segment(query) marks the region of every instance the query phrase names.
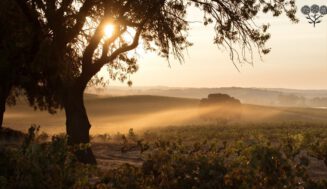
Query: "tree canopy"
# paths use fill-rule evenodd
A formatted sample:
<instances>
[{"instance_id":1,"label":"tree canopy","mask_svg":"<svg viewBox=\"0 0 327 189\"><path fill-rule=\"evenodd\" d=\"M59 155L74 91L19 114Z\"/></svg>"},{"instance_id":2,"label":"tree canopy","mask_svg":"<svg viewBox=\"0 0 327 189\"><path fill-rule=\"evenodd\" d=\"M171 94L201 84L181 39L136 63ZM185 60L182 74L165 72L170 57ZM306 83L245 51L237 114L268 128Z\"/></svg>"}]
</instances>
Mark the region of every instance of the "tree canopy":
<instances>
[{"instance_id":1,"label":"tree canopy","mask_svg":"<svg viewBox=\"0 0 327 189\"><path fill-rule=\"evenodd\" d=\"M31 106L34 106L35 109L47 110L51 113L54 113L59 106L55 97L49 89L40 83L45 80L45 75L37 69L35 64L32 64L39 46L39 35L35 31L32 23L29 22L24 13L14 1L8 0L2 0L0 3L0 23L2 26L0 29L0 129L2 125L2 118L6 103L9 105L15 105L17 96L25 95Z\"/></svg>"},{"instance_id":2,"label":"tree canopy","mask_svg":"<svg viewBox=\"0 0 327 189\"><path fill-rule=\"evenodd\" d=\"M254 18L261 13L272 12L273 16L278 16L284 11L291 20L295 22L295 1L276 0L272 1L256 0L247 1L235 0L228 1L214 0L107 0L64 0L60 1L50 0L41 1L37 0L16 0L26 12L30 20L44 37L40 49L40 61L46 60L50 66L51 74L58 68L60 73L51 75L61 75L60 79L55 77L57 85L58 79L65 83L75 77L84 76L89 80L105 65L109 67L111 79L125 80L127 74L137 71L136 60L132 53L126 53L133 50L141 43L144 49L158 52L162 56L168 58L171 54L181 60L183 56L182 51L192 44L188 40L189 23L186 19L188 7L195 6L203 12L203 25L212 24L215 31L213 42L220 45L225 45L230 51L232 60L242 61L248 51L252 52L256 48L263 53L268 53L270 49L264 46L270 36L267 30L269 25L256 26ZM114 26L114 32L112 36L105 38L104 27L109 23ZM237 51L234 45L239 45L241 51ZM61 67L66 68L64 72Z\"/></svg>"}]
</instances>

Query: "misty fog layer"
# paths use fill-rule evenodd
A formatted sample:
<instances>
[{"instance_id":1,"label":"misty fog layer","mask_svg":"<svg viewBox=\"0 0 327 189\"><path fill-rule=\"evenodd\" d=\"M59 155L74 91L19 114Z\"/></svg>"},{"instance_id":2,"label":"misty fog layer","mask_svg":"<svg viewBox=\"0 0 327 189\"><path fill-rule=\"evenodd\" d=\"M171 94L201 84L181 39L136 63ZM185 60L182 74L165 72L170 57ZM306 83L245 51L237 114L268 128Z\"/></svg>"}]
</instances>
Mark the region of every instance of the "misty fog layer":
<instances>
[{"instance_id":1,"label":"misty fog layer","mask_svg":"<svg viewBox=\"0 0 327 189\"><path fill-rule=\"evenodd\" d=\"M114 134L118 132L126 133L131 127L137 131L142 131L148 128L156 127L186 125L215 124L218 122L222 122L230 124L239 123L266 122L309 121L327 121L327 110L323 109L303 108L286 108L251 105L243 105L237 108L226 106L217 108L216 106L201 108L199 105L200 101L196 99L177 98L153 96L136 96L114 97L99 97L94 95L86 97L86 104L92 125L91 134L109 133ZM8 108L5 116L4 123L5 127L26 131L33 124L41 125L41 130L51 134L65 132L65 121L64 112L60 111L56 114L50 115L46 112L35 111L23 103L21 103L16 106ZM231 117L226 116L227 111L228 115L239 114L239 116ZM216 114L218 118L215 118Z\"/></svg>"}]
</instances>

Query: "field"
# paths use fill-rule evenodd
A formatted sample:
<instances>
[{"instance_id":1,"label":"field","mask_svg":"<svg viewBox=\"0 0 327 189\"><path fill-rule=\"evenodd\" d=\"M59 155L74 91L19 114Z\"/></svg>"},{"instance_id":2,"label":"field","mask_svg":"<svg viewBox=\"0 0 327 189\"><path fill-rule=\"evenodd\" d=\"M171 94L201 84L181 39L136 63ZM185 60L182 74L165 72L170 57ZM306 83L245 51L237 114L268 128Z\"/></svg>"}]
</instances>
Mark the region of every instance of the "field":
<instances>
[{"instance_id":1,"label":"field","mask_svg":"<svg viewBox=\"0 0 327 189\"><path fill-rule=\"evenodd\" d=\"M114 134L118 132L127 132L130 127L137 131L143 131L149 128L155 128L172 125L181 125L194 124L198 125L209 124L199 117L199 99L180 98L156 96L148 96L144 95L140 96L106 97L104 96L86 95L86 108L92 125L91 134L98 134L109 133ZM233 122L248 123L258 123L287 122L297 121L298 122L327 122L327 109L301 108L269 107L268 106L248 105L242 105L242 118ZM64 112L60 111L56 114L50 115L46 112L34 111L22 101L16 106L7 108L4 121L4 126L23 131L27 131L31 124L36 124L42 126L42 130L51 134L65 132L65 121Z\"/></svg>"},{"instance_id":2,"label":"field","mask_svg":"<svg viewBox=\"0 0 327 189\"><path fill-rule=\"evenodd\" d=\"M259 174L264 178L269 177L273 183L284 179L291 185L306 177L318 181L327 178L327 109L304 108L271 107L246 104L242 105L242 116L238 119L225 121L217 120L203 120L200 115L203 110L199 110L199 100L195 99L179 98L156 96L137 96L107 97L91 95L86 95L86 104L92 125L91 133L92 137L92 148L96 156L99 168L104 171L115 169L119 171L111 174L122 174L131 167L125 167L125 163L135 166L135 174L140 174L148 162L158 163L157 168L152 167L151 169L162 169L162 174L171 174L166 168L178 162L188 164L192 168L194 161L208 161L208 166L219 157L225 163L220 165L231 171L224 176L224 183L227 177L234 174L233 178L248 179L253 179ZM57 134L64 131L64 116L62 111L54 115L49 115L45 112L34 112L21 102L17 106L8 108L5 117L5 126L24 131L33 123L41 126L41 131L51 134ZM254 174L251 178L244 178L237 174ZM174 167L175 174L185 171L178 167ZM278 158L270 165L268 157ZM268 176L272 170L276 172L276 176ZM248 167L247 162L254 161L252 167ZM213 166L205 170L216 171ZM289 173L285 173L285 167L289 167ZM272 166L261 170L261 166ZM162 160L163 156L170 160ZM109 175L112 180L115 175ZM145 175L136 177L148 177L143 172ZM273 164L279 161L278 166ZM280 178L284 174L288 175ZM244 170L253 172L248 173Z\"/></svg>"}]
</instances>

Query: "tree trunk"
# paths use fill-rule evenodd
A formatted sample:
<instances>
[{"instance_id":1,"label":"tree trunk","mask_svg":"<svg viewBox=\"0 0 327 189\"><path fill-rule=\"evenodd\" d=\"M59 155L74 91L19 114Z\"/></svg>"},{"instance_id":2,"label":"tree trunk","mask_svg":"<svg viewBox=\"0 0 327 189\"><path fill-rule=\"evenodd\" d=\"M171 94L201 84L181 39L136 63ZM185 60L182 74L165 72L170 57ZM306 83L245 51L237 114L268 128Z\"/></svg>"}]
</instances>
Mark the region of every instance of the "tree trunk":
<instances>
[{"instance_id":1,"label":"tree trunk","mask_svg":"<svg viewBox=\"0 0 327 189\"><path fill-rule=\"evenodd\" d=\"M0 91L0 130L2 129L3 125L3 119L5 111L6 105L6 101L9 95L10 91L10 87L7 86L9 85L6 85L2 83L1 82Z\"/></svg>"},{"instance_id":2,"label":"tree trunk","mask_svg":"<svg viewBox=\"0 0 327 189\"><path fill-rule=\"evenodd\" d=\"M67 93L65 97L64 107L66 115L66 129L68 137L68 144L71 145L89 144L90 140L89 135L89 130L91 126L88 118L84 104L83 98L84 88L76 86L78 87L72 87ZM83 163L92 164L96 164L96 160L92 151L90 147L86 147L85 149L81 149L76 152L76 156L79 161Z\"/></svg>"},{"instance_id":3,"label":"tree trunk","mask_svg":"<svg viewBox=\"0 0 327 189\"><path fill-rule=\"evenodd\" d=\"M2 99L1 97L0 102L1 100L0 105L0 131L2 129L3 121L4 114L5 110L5 103L3 103L3 100L5 102L5 99Z\"/></svg>"}]
</instances>

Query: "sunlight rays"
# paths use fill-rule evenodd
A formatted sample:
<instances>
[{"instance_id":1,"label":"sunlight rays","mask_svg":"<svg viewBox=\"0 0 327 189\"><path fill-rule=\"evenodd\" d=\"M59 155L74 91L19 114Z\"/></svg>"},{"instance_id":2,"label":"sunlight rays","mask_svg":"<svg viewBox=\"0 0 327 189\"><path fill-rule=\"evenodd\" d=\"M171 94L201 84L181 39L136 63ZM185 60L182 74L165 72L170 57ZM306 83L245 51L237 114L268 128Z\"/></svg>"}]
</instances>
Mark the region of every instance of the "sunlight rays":
<instances>
[{"instance_id":1,"label":"sunlight rays","mask_svg":"<svg viewBox=\"0 0 327 189\"><path fill-rule=\"evenodd\" d=\"M112 24L107 24L104 28L104 34L105 38L109 38L114 34L115 30L114 25Z\"/></svg>"}]
</instances>

